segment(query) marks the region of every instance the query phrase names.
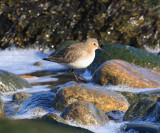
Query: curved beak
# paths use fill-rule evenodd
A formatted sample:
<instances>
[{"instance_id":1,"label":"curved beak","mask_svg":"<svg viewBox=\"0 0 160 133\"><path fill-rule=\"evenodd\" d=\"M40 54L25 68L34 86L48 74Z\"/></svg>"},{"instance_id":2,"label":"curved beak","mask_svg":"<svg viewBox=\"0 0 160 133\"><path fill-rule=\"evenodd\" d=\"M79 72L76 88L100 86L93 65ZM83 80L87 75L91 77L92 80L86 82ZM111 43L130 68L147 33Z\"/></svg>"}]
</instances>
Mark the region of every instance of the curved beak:
<instances>
[{"instance_id":1,"label":"curved beak","mask_svg":"<svg viewBox=\"0 0 160 133\"><path fill-rule=\"evenodd\" d=\"M101 48L99 47L97 48L106 54L106 55L110 56L110 54L109 54Z\"/></svg>"}]
</instances>

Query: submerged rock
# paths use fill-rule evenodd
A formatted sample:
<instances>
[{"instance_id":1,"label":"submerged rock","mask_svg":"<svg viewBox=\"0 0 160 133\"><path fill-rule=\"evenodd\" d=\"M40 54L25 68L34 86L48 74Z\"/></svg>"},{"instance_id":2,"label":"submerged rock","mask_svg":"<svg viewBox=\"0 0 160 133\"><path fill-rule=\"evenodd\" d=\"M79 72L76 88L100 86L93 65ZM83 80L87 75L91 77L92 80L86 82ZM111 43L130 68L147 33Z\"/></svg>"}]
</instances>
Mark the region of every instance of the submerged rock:
<instances>
[{"instance_id":1,"label":"submerged rock","mask_svg":"<svg viewBox=\"0 0 160 133\"><path fill-rule=\"evenodd\" d=\"M19 93L15 93L13 96L13 101L19 102L23 102L24 101L30 97L32 96L32 95L25 92L17 92Z\"/></svg>"},{"instance_id":2,"label":"submerged rock","mask_svg":"<svg viewBox=\"0 0 160 133\"><path fill-rule=\"evenodd\" d=\"M88 68L91 73L94 73L97 68L103 63L106 61L114 59L123 60L128 62L132 64L138 65L138 66L155 70L160 72L160 57L157 55L150 53L146 51L135 48L130 46L117 44L114 44L110 45L106 45L103 47L103 51L104 50L110 54L110 56L105 55L103 52L99 51L97 51L95 59L91 65Z\"/></svg>"},{"instance_id":3,"label":"submerged rock","mask_svg":"<svg viewBox=\"0 0 160 133\"><path fill-rule=\"evenodd\" d=\"M67 124L67 123L62 117L57 115L57 114L52 113L49 113L45 114L45 115L41 117L41 119L48 120L55 120L61 123Z\"/></svg>"},{"instance_id":4,"label":"submerged rock","mask_svg":"<svg viewBox=\"0 0 160 133\"><path fill-rule=\"evenodd\" d=\"M125 111L127 110L129 105L127 101L124 96L118 93L111 91L107 91L109 90L104 91L99 89L94 86L85 84L78 84L74 82L70 82L60 88L56 94L56 96L53 102L53 107L56 109L61 111L70 104L74 103L73 102L81 100L82 101L89 102L93 104L101 109L105 112L115 110Z\"/></svg>"},{"instance_id":5,"label":"submerged rock","mask_svg":"<svg viewBox=\"0 0 160 133\"><path fill-rule=\"evenodd\" d=\"M27 82L28 81L19 76L15 74L2 70L0 70L0 91L3 92L15 91L19 89L27 88L31 88L31 85Z\"/></svg>"},{"instance_id":6,"label":"submerged rock","mask_svg":"<svg viewBox=\"0 0 160 133\"><path fill-rule=\"evenodd\" d=\"M79 124L86 125L101 125L101 126L106 124L109 120L108 118L102 110L91 103L83 101L77 101L69 105L65 108L61 114L62 117L67 120L72 120Z\"/></svg>"},{"instance_id":7,"label":"submerged rock","mask_svg":"<svg viewBox=\"0 0 160 133\"><path fill-rule=\"evenodd\" d=\"M132 87L139 88L152 88L159 87L160 85L160 73L157 72L153 70L145 68L142 68L131 64L125 61L119 60L110 60L105 62L93 73L92 82L101 85L111 84L116 85L120 84L125 85Z\"/></svg>"},{"instance_id":8,"label":"submerged rock","mask_svg":"<svg viewBox=\"0 0 160 133\"><path fill-rule=\"evenodd\" d=\"M33 64L35 66L42 66L42 62L38 61Z\"/></svg>"}]
</instances>

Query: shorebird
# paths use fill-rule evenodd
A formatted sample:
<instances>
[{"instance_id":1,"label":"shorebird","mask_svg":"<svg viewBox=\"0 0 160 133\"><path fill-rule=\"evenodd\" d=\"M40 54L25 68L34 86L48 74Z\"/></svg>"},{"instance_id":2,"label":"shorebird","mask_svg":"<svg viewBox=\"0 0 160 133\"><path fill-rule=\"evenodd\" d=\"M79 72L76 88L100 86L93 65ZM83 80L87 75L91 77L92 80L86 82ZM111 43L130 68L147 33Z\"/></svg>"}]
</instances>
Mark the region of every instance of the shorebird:
<instances>
[{"instance_id":1,"label":"shorebird","mask_svg":"<svg viewBox=\"0 0 160 133\"><path fill-rule=\"evenodd\" d=\"M79 83L79 81L77 77L78 76L85 80L87 80L82 76L74 72L74 69L78 69L87 68L93 61L95 57L95 51L98 49L102 51L106 54L109 55L109 54L104 51L104 50L99 47L99 43L98 43L97 39L93 38L89 38L83 43L79 43L73 44L70 46L47 58L42 59L45 60L58 63L68 68L69 68L69 72L73 74L78 83Z\"/></svg>"}]
</instances>

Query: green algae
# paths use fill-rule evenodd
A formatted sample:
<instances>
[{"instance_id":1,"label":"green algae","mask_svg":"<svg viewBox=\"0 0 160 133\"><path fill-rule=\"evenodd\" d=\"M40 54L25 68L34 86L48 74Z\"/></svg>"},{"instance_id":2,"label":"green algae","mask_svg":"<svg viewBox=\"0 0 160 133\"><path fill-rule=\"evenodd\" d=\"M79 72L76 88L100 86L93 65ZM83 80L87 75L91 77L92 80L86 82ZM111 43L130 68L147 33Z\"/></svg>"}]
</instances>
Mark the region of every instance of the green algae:
<instances>
[{"instance_id":1,"label":"green algae","mask_svg":"<svg viewBox=\"0 0 160 133\"><path fill-rule=\"evenodd\" d=\"M111 45L105 45L103 48L104 50L110 54L110 56L105 55L105 54L100 51L97 51L95 60L93 62L88 68L92 73L104 62L108 60L115 59L125 60L126 61L133 64L146 68L152 69L160 72L160 57L158 56L143 50L138 49L131 46L117 44L113 44Z\"/></svg>"}]
</instances>

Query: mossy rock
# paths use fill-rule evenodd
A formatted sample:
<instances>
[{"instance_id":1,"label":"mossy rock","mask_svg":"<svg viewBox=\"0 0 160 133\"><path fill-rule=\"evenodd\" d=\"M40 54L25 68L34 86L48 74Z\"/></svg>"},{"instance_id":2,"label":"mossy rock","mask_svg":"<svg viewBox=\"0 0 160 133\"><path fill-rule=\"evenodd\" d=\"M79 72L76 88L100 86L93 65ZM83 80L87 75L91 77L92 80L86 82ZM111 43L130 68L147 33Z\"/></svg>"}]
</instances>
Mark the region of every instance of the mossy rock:
<instances>
[{"instance_id":1,"label":"mossy rock","mask_svg":"<svg viewBox=\"0 0 160 133\"><path fill-rule=\"evenodd\" d=\"M33 47L36 45L39 47L45 48L45 46L49 46L51 48L56 47L62 42L69 39L81 41L87 38L96 37L101 43L108 42L113 43L117 42L122 44L126 44L141 48L143 48L144 43L155 48L159 43L159 33L160 21L159 17L160 7L159 9L160 2L157 0L148 0L140 1L136 0L128 1L124 0L120 1L103 0L99 1L73 1L69 0L65 1L64 0L54 1L42 0L44 1L37 1L33 0L26 2L26 0L6 0L1 0L0 13L0 38L0 47L4 48L15 45L23 48L28 46Z\"/></svg>"},{"instance_id":2,"label":"mossy rock","mask_svg":"<svg viewBox=\"0 0 160 133\"><path fill-rule=\"evenodd\" d=\"M160 96L160 95L145 94L139 93L125 92L118 92L120 93L125 97L130 104L131 104L140 100L144 98L148 98L154 100L152 101L156 101Z\"/></svg>"},{"instance_id":3,"label":"mossy rock","mask_svg":"<svg viewBox=\"0 0 160 133\"><path fill-rule=\"evenodd\" d=\"M94 61L93 62L88 68L92 73L103 63L108 60L114 59L118 59L123 60L136 65L147 68L155 70L160 72L160 57L157 55L155 55L146 51L135 48L131 46L117 44L114 44L110 45L106 45L103 47L103 51L104 50L110 54L110 56L105 55L103 52L99 51L96 52L96 56Z\"/></svg>"},{"instance_id":4,"label":"mossy rock","mask_svg":"<svg viewBox=\"0 0 160 133\"><path fill-rule=\"evenodd\" d=\"M152 101L154 100L147 98L145 98L136 102L132 103L124 115L123 118L124 121L129 121L142 120L142 117L148 116L147 115L150 111L152 107L156 104L156 101Z\"/></svg>"},{"instance_id":5,"label":"mossy rock","mask_svg":"<svg viewBox=\"0 0 160 133\"><path fill-rule=\"evenodd\" d=\"M160 107L160 98L159 98L155 101L151 99L147 98L145 98L140 100L136 102L132 103L126 112L123 117L123 120L128 121L147 121L159 123L160 121L160 113L159 115Z\"/></svg>"},{"instance_id":6,"label":"mossy rock","mask_svg":"<svg viewBox=\"0 0 160 133\"><path fill-rule=\"evenodd\" d=\"M0 91L3 92L15 91L19 89L27 88L31 88L31 85L23 78L15 74L2 70L0 70Z\"/></svg>"}]
</instances>

